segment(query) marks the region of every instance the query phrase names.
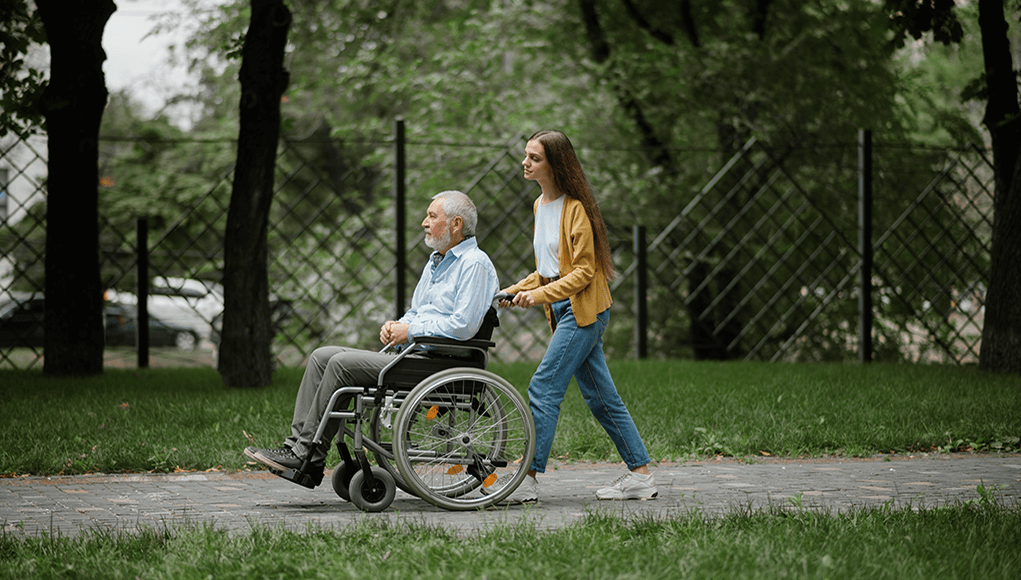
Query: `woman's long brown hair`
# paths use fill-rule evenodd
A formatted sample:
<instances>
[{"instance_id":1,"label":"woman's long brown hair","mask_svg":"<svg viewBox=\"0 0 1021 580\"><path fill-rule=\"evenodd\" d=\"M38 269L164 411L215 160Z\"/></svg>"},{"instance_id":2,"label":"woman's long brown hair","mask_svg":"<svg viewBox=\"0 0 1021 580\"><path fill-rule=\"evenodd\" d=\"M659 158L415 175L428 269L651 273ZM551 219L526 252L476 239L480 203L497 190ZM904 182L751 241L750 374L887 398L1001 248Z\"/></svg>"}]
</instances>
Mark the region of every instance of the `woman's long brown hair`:
<instances>
[{"instance_id":1,"label":"woman's long brown hair","mask_svg":"<svg viewBox=\"0 0 1021 580\"><path fill-rule=\"evenodd\" d=\"M552 172L554 184L558 191L579 200L583 205L591 224L594 236L596 264L608 281L616 277L613 265L605 224L596 200L571 143L566 135L558 131L543 130L535 133L527 140L539 142L543 147L545 155Z\"/></svg>"}]
</instances>

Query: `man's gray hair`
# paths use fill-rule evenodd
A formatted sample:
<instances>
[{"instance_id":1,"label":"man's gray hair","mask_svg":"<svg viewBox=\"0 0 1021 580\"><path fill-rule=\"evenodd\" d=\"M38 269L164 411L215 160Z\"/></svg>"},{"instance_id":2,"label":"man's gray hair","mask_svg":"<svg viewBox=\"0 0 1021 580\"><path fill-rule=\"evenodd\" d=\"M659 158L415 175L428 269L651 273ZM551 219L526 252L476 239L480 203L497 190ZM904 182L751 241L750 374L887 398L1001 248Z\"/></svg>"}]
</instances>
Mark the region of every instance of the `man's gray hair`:
<instances>
[{"instance_id":1,"label":"man's gray hair","mask_svg":"<svg viewBox=\"0 0 1021 580\"><path fill-rule=\"evenodd\" d=\"M437 194L431 199L444 199L443 210L448 220L456 216L462 218L463 222L462 234L466 237L475 235L476 228L478 219L476 207L470 198L462 192L455 190L448 190Z\"/></svg>"}]
</instances>

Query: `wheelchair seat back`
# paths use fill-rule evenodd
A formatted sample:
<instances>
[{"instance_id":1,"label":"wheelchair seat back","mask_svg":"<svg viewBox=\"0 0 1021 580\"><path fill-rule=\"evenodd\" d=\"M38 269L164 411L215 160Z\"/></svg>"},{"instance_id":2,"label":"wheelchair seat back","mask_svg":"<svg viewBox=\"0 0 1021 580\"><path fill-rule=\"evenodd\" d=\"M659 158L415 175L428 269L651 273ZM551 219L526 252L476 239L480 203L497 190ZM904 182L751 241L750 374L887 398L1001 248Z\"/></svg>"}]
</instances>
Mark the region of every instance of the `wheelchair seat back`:
<instances>
[{"instance_id":1,"label":"wheelchair seat back","mask_svg":"<svg viewBox=\"0 0 1021 580\"><path fill-rule=\"evenodd\" d=\"M471 339L464 341L434 337L424 337L417 339L411 348L430 347L420 349L415 353L422 356L408 356L392 367L383 378L383 383L388 389L406 391L412 389L429 376L450 368L465 367L485 369L488 361L487 349L496 345L490 341L495 327L499 327L499 318L495 308L491 305L479 329Z\"/></svg>"}]
</instances>

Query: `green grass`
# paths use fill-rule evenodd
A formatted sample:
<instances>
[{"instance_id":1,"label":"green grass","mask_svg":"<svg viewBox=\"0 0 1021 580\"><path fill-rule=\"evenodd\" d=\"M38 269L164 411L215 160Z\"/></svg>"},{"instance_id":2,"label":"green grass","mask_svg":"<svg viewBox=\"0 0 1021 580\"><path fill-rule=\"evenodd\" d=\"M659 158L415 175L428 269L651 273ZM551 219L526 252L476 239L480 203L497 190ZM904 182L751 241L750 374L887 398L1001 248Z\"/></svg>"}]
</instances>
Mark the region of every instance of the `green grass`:
<instances>
[{"instance_id":1,"label":"green grass","mask_svg":"<svg viewBox=\"0 0 1021 580\"><path fill-rule=\"evenodd\" d=\"M464 537L456 531L413 524L390 524L368 519L350 528L310 528L300 532L254 525L249 534L235 534L211 525L83 534L72 538L24 538L0 533L0 578L420 578L722 578L1013 579L1021 576L1017 546L1021 537L1021 505L1001 506L993 491L978 486L976 500L951 506L893 506L829 513L788 505L711 517L694 511L666 519L589 516L582 523L551 531L539 530L541 521L491 529ZM746 364L616 360L610 368L654 458L672 460L713 455L868 455L892 452L1017 452L1021 425L1021 377L990 375L971 367ZM45 377L37 371L0 371L0 401L6 418L0 425L0 475L252 468L240 452L245 445L276 446L286 434L301 369L280 369L269 388L250 390L226 389L213 369L108 370L103 376L77 379ZM564 402L553 455L566 460L617 460L616 452L574 388ZM491 368L525 392L534 364L516 364Z\"/></svg>"},{"instance_id":2,"label":"green grass","mask_svg":"<svg viewBox=\"0 0 1021 580\"><path fill-rule=\"evenodd\" d=\"M810 578L890 580L967 579L1012 580L1021 576L1021 560L1016 553L1021 534L1021 510L962 505L921 511L874 509L835 514L775 510L710 518L691 513L666 520L640 519L625 521L617 517L590 515L582 524L545 532L529 524L497 528L463 537L443 528L366 521L343 530L310 528L301 533L255 526L249 534L232 534L210 526L143 531L139 533L102 533L66 538L19 539L0 534L0 578L355 578L478 579L557 578L587 580L594 578Z\"/></svg>"},{"instance_id":3,"label":"green grass","mask_svg":"<svg viewBox=\"0 0 1021 580\"><path fill-rule=\"evenodd\" d=\"M886 365L797 365L758 363L713 363L644 361L618 363L612 368L617 386L637 423L652 457L669 459L718 454L733 456L768 454L775 456L865 455L912 451L1017 450L1021 434L1021 377L989 375L973 367ZM590 454L611 458L615 453L595 437L594 421L586 416L579 396L568 405L560 430L580 439L555 446L556 453L573 453L575 448L588 448Z\"/></svg>"},{"instance_id":4,"label":"green grass","mask_svg":"<svg viewBox=\"0 0 1021 580\"><path fill-rule=\"evenodd\" d=\"M1021 377L986 374L973 367L890 365L807 365L657 361L614 361L610 369L654 460L676 460L713 455L738 456L866 456L878 453L988 451L1018 452L1021 435ZM266 447L279 445L287 434L301 369L281 368L268 388L247 390L225 388L214 369L109 370L101 376L85 378L52 378L35 371L0 371L0 400L5 416L0 425L0 475L193 470L250 468L240 450L252 443ZM620 460L610 441L589 412L576 388L571 388L564 403L552 456L564 460ZM491 369L525 392L534 364L495 364Z\"/></svg>"}]
</instances>

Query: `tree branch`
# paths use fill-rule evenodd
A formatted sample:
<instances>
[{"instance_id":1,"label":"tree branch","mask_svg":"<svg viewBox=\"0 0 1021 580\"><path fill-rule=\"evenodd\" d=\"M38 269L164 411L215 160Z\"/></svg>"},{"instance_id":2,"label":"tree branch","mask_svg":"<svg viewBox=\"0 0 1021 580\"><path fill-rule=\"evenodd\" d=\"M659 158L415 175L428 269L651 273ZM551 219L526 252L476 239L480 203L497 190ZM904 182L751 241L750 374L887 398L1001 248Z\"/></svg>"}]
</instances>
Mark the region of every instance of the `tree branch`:
<instances>
[{"instance_id":1,"label":"tree branch","mask_svg":"<svg viewBox=\"0 0 1021 580\"><path fill-rule=\"evenodd\" d=\"M691 0L682 0L680 4L682 23L689 40L695 48L700 48L700 41L698 31L691 10Z\"/></svg>"},{"instance_id":2,"label":"tree branch","mask_svg":"<svg viewBox=\"0 0 1021 580\"><path fill-rule=\"evenodd\" d=\"M638 101L632 96L617 82L611 82L619 104L635 123L642 137L641 142L644 148L648 149L653 163L669 170L674 168L672 159L666 146L655 133L653 126L646 117ZM609 60L611 49L601 25L593 0L578 0L586 30L586 35L589 40L591 52L595 61L601 65Z\"/></svg>"},{"instance_id":3,"label":"tree branch","mask_svg":"<svg viewBox=\"0 0 1021 580\"><path fill-rule=\"evenodd\" d=\"M595 8L594 0L579 0L579 5L585 26L591 54L596 63L603 64L608 60L610 55L610 48L598 19L598 15Z\"/></svg>"},{"instance_id":4,"label":"tree branch","mask_svg":"<svg viewBox=\"0 0 1021 580\"><path fill-rule=\"evenodd\" d=\"M673 35L668 32L652 26L651 24L639 11L632 0L621 0L632 20L641 28L645 30L654 38L665 44L672 46L674 43Z\"/></svg>"},{"instance_id":5,"label":"tree branch","mask_svg":"<svg viewBox=\"0 0 1021 580\"><path fill-rule=\"evenodd\" d=\"M764 39L766 31L766 22L768 15L770 5L773 0L756 0L755 11L753 15L753 24L752 28L760 40Z\"/></svg>"}]
</instances>

